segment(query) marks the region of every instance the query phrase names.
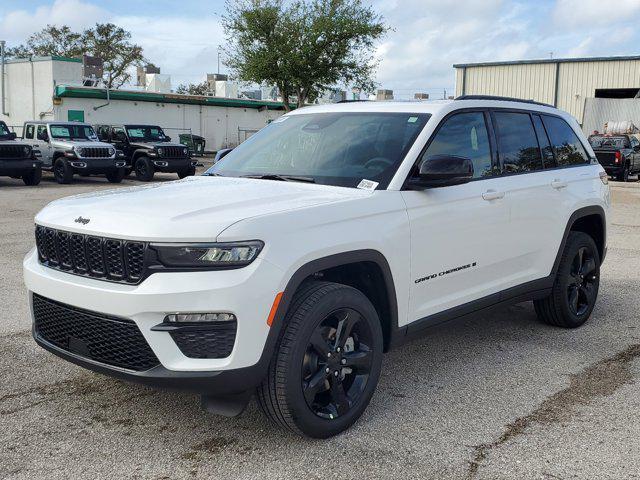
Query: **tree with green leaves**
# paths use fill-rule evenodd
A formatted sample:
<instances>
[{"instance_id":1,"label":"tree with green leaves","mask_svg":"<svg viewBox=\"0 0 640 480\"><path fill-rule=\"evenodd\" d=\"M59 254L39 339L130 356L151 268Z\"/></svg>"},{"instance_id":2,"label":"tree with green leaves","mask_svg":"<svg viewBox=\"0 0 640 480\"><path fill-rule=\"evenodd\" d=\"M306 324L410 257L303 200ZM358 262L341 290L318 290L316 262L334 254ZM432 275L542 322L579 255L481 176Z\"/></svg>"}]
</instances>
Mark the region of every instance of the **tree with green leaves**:
<instances>
[{"instance_id":1,"label":"tree with green leaves","mask_svg":"<svg viewBox=\"0 0 640 480\"><path fill-rule=\"evenodd\" d=\"M30 36L24 44L8 50L8 55L14 58L36 56L62 56L75 58L85 54L102 58L104 62L103 82L109 88L118 88L131 80L130 68L135 66L142 65L145 61L142 47L130 42L131 34L127 31L111 23L106 24L97 24L92 28L86 30L81 33L74 32L67 26L60 27L49 25L42 30Z\"/></svg>"},{"instance_id":2,"label":"tree with green leaves","mask_svg":"<svg viewBox=\"0 0 640 480\"><path fill-rule=\"evenodd\" d=\"M183 84L178 86L175 93L179 94L192 95L199 95L203 96L210 92L209 83L206 81L203 82L194 84L195 83Z\"/></svg>"},{"instance_id":3,"label":"tree with green leaves","mask_svg":"<svg viewBox=\"0 0 640 480\"><path fill-rule=\"evenodd\" d=\"M370 92L375 86L373 78L377 65L374 55L375 42L383 37L388 30L381 16L358 0L299 0L291 2L282 0L227 0L227 13L223 19L227 43L224 49L226 56L225 63L236 77L246 81L277 86L288 111L291 98L296 96L298 106L312 102L329 89L338 85L351 85Z\"/></svg>"}]
</instances>

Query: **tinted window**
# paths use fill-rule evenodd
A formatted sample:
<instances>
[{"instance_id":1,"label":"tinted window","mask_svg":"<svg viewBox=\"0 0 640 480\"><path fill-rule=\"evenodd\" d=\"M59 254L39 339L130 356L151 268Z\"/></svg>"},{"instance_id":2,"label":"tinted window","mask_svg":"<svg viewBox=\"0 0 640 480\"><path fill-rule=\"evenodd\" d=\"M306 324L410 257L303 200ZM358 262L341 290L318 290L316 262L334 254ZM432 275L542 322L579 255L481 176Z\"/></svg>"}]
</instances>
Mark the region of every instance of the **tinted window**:
<instances>
[{"instance_id":1,"label":"tinted window","mask_svg":"<svg viewBox=\"0 0 640 480\"><path fill-rule=\"evenodd\" d=\"M631 137L630 142L631 147L634 148L640 144L640 143L635 137Z\"/></svg>"},{"instance_id":2,"label":"tinted window","mask_svg":"<svg viewBox=\"0 0 640 480\"><path fill-rule=\"evenodd\" d=\"M549 140L540 116L538 115L533 115L532 117L539 145L540 145L543 154L544 166L546 168L552 168L556 166L552 147Z\"/></svg>"},{"instance_id":3,"label":"tinted window","mask_svg":"<svg viewBox=\"0 0 640 480\"><path fill-rule=\"evenodd\" d=\"M483 112L468 112L456 114L445 121L436 134L422 158L438 155L448 155L466 157L472 160L474 168L474 178L492 175L492 165L489 140Z\"/></svg>"},{"instance_id":4,"label":"tinted window","mask_svg":"<svg viewBox=\"0 0 640 480\"><path fill-rule=\"evenodd\" d=\"M34 125L27 125L25 131L25 138L29 139L33 139L34 137L34 129L35 131Z\"/></svg>"},{"instance_id":5,"label":"tinted window","mask_svg":"<svg viewBox=\"0 0 640 480\"><path fill-rule=\"evenodd\" d=\"M609 148L613 149L618 148L629 148L629 140L625 137L612 137L601 135L593 135L588 138L589 143L591 144L592 148L601 148L605 149Z\"/></svg>"},{"instance_id":6,"label":"tinted window","mask_svg":"<svg viewBox=\"0 0 640 480\"><path fill-rule=\"evenodd\" d=\"M47 133L47 129L46 125L38 125L37 130L37 139L40 140L44 140L46 137Z\"/></svg>"},{"instance_id":7,"label":"tinted window","mask_svg":"<svg viewBox=\"0 0 640 480\"><path fill-rule=\"evenodd\" d=\"M543 115L543 121L556 155L557 162L559 166L575 165L589 163L589 159L583 146L571 127L561 118Z\"/></svg>"},{"instance_id":8,"label":"tinted window","mask_svg":"<svg viewBox=\"0 0 640 480\"><path fill-rule=\"evenodd\" d=\"M525 113L501 112L496 112L495 117L497 130L498 144L498 152L503 164L504 173L517 173L528 172L542 169L543 165L540 150L532 122L529 114Z\"/></svg>"}]
</instances>

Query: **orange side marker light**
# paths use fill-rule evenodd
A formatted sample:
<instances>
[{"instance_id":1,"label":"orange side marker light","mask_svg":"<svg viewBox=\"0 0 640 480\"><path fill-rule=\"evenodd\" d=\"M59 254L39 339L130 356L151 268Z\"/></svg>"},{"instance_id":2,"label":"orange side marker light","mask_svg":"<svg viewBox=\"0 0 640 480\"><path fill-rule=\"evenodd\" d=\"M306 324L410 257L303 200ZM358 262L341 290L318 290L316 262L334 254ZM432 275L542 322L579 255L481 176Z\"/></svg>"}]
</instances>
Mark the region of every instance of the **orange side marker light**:
<instances>
[{"instance_id":1,"label":"orange side marker light","mask_svg":"<svg viewBox=\"0 0 640 480\"><path fill-rule=\"evenodd\" d=\"M283 294L283 292L279 292L275 297L274 301L272 306L267 320L267 324L271 327L276 313L280 302L282 298Z\"/></svg>"}]
</instances>

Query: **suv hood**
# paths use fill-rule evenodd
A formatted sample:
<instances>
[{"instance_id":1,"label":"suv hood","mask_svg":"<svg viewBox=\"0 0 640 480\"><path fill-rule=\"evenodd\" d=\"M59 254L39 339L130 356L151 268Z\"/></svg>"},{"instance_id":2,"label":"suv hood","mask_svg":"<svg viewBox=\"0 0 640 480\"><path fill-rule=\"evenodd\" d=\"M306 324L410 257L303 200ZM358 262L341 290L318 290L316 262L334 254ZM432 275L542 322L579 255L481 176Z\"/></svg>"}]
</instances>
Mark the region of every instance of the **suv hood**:
<instances>
[{"instance_id":1,"label":"suv hood","mask_svg":"<svg viewBox=\"0 0 640 480\"><path fill-rule=\"evenodd\" d=\"M185 145L173 142L153 142L135 141L130 142L130 146L137 148L152 149L158 147L162 148L163 147L185 147Z\"/></svg>"},{"instance_id":2,"label":"suv hood","mask_svg":"<svg viewBox=\"0 0 640 480\"><path fill-rule=\"evenodd\" d=\"M84 140L69 140L55 139L55 138L51 141L58 147L68 148L70 149L73 147L100 147L105 148L114 147L110 144L98 141Z\"/></svg>"},{"instance_id":3,"label":"suv hood","mask_svg":"<svg viewBox=\"0 0 640 480\"><path fill-rule=\"evenodd\" d=\"M96 192L64 198L50 203L35 218L37 224L70 231L116 238L172 242L213 242L220 233L234 223L248 218L369 196L371 192L357 189L269 180L199 176L176 181L122 189Z\"/></svg>"}]
</instances>

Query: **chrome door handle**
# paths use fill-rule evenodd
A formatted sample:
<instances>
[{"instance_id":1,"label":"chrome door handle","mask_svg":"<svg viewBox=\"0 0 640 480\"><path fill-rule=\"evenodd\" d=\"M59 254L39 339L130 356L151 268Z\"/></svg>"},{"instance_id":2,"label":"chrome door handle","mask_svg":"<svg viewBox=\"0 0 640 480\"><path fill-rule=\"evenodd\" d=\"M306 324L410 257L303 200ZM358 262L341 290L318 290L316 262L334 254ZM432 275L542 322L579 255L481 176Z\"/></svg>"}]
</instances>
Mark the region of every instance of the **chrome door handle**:
<instances>
[{"instance_id":1,"label":"chrome door handle","mask_svg":"<svg viewBox=\"0 0 640 480\"><path fill-rule=\"evenodd\" d=\"M568 184L566 181L558 180L560 179L555 179L551 182L551 186L555 189L559 190L568 186Z\"/></svg>"},{"instance_id":2,"label":"chrome door handle","mask_svg":"<svg viewBox=\"0 0 640 480\"><path fill-rule=\"evenodd\" d=\"M482 194L482 198L487 201L490 201L504 198L505 194L504 192L500 192L495 190L488 190Z\"/></svg>"}]
</instances>

